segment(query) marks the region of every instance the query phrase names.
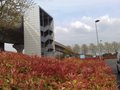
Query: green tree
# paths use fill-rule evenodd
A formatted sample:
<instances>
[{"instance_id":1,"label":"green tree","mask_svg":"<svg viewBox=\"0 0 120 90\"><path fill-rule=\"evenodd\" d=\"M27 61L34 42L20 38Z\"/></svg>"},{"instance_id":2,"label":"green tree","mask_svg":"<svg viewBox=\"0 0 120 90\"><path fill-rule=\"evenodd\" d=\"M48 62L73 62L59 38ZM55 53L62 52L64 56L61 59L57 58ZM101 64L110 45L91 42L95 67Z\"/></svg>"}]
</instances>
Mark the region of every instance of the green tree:
<instances>
[{"instance_id":1,"label":"green tree","mask_svg":"<svg viewBox=\"0 0 120 90\"><path fill-rule=\"evenodd\" d=\"M21 18L28 7L29 8L33 3L33 1L31 0L0 0L0 29L10 29L16 27L17 24L18 26L18 24L21 20Z\"/></svg>"},{"instance_id":2,"label":"green tree","mask_svg":"<svg viewBox=\"0 0 120 90\"><path fill-rule=\"evenodd\" d=\"M72 47L68 45L68 47L67 45L64 51L65 57L66 55L71 56L73 53Z\"/></svg>"}]
</instances>

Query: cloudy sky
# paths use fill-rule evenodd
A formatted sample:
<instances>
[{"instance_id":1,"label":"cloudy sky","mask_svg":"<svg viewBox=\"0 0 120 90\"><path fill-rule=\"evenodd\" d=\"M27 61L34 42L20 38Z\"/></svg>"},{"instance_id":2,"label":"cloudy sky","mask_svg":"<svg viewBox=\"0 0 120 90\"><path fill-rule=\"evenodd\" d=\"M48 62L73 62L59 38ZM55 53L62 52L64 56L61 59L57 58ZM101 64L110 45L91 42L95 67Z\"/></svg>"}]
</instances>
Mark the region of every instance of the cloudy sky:
<instances>
[{"instance_id":1,"label":"cloudy sky","mask_svg":"<svg viewBox=\"0 0 120 90\"><path fill-rule=\"evenodd\" d=\"M96 45L96 33L95 24L95 20L99 19L100 21L101 22L97 23L98 28L99 40L102 40L103 44L105 42L120 41L120 0L35 0L35 2L39 5L46 11L54 18L54 26L55 36L55 40L61 43L66 45L83 44L95 43ZM7 44L8 49L10 48L9 44L8 46Z\"/></svg>"},{"instance_id":2,"label":"cloudy sky","mask_svg":"<svg viewBox=\"0 0 120 90\"><path fill-rule=\"evenodd\" d=\"M36 0L36 2L54 18L54 22L55 40L66 45L72 45L77 43L78 44L83 44L96 43L96 37L95 20L98 19L101 21L98 23L97 24L98 28L99 40L102 40L102 42L106 42L119 41L120 37L120 0Z\"/></svg>"}]
</instances>

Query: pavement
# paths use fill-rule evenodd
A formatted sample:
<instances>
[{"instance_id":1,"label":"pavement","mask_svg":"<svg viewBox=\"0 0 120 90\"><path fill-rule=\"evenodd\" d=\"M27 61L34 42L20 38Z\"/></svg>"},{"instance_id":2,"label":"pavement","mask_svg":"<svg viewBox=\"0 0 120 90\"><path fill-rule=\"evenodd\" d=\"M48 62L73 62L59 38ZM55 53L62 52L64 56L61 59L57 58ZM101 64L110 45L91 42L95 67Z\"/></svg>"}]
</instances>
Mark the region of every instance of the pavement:
<instances>
[{"instance_id":1,"label":"pavement","mask_svg":"<svg viewBox=\"0 0 120 90\"><path fill-rule=\"evenodd\" d=\"M116 62L117 64L117 59L112 60L114 59L108 59L110 60L105 60L106 63L112 68L113 72L116 76L117 78L117 82L119 89L117 90L120 90L120 74L117 73Z\"/></svg>"}]
</instances>

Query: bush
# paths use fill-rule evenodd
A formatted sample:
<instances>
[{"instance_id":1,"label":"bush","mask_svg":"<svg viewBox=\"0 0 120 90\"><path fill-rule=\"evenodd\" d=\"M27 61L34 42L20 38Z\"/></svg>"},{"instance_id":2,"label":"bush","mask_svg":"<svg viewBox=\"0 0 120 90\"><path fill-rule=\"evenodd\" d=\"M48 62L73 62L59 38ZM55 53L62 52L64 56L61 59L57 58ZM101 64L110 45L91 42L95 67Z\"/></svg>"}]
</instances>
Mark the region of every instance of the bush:
<instances>
[{"instance_id":1,"label":"bush","mask_svg":"<svg viewBox=\"0 0 120 90\"><path fill-rule=\"evenodd\" d=\"M103 53L103 58L106 59L116 59L117 57L117 53L111 54L113 53L105 53L104 55Z\"/></svg>"},{"instance_id":2,"label":"bush","mask_svg":"<svg viewBox=\"0 0 120 90\"><path fill-rule=\"evenodd\" d=\"M0 54L0 89L3 90L116 90L116 80L115 75L113 75L111 68L106 65L105 62L98 60L81 60L72 58L66 59L65 59L62 61L52 58L42 58L35 56L29 56L21 54L9 53L4 52Z\"/></svg>"}]
</instances>

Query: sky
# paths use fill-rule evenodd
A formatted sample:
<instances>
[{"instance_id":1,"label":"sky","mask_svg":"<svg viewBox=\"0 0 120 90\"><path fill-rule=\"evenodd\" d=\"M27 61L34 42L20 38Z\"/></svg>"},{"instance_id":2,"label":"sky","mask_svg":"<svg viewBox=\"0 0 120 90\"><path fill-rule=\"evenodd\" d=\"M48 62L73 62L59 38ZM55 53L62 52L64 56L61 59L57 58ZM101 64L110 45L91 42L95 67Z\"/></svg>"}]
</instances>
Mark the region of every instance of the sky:
<instances>
[{"instance_id":1,"label":"sky","mask_svg":"<svg viewBox=\"0 0 120 90\"><path fill-rule=\"evenodd\" d=\"M72 45L77 44L81 45L84 44L88 44L92 43L96 44L97 40L96 39L96 37L95 20L100 20L100 22L96 23L97 24L99 40L103 41L100 43L116 41L119 42L120 36L120 0L34 0L36 3L38 5L44 9L47 12L54 18L54 24L55 40L65 45ZM11 48L11 46L7 44L7 49Z\"/></svg>"},{"instance_id":2,"label":"sky","mask_svg":"<svg viewBox=\"0 0 120 90\"><path fill-rule=\"evenodd\" d=\"M95 20L99 19L101 21L97 23L98 30L99 40L102 40L103 44L105 42L110 42L115 41L119 42L120 36L120 0L36 0L36 3L39 5L46 11L54 18L54 26L55 36L55 40L63 44L68 45L81 44L85 44L96 43L96 33L95 24Z\"/></svg>"}]
</instances>

